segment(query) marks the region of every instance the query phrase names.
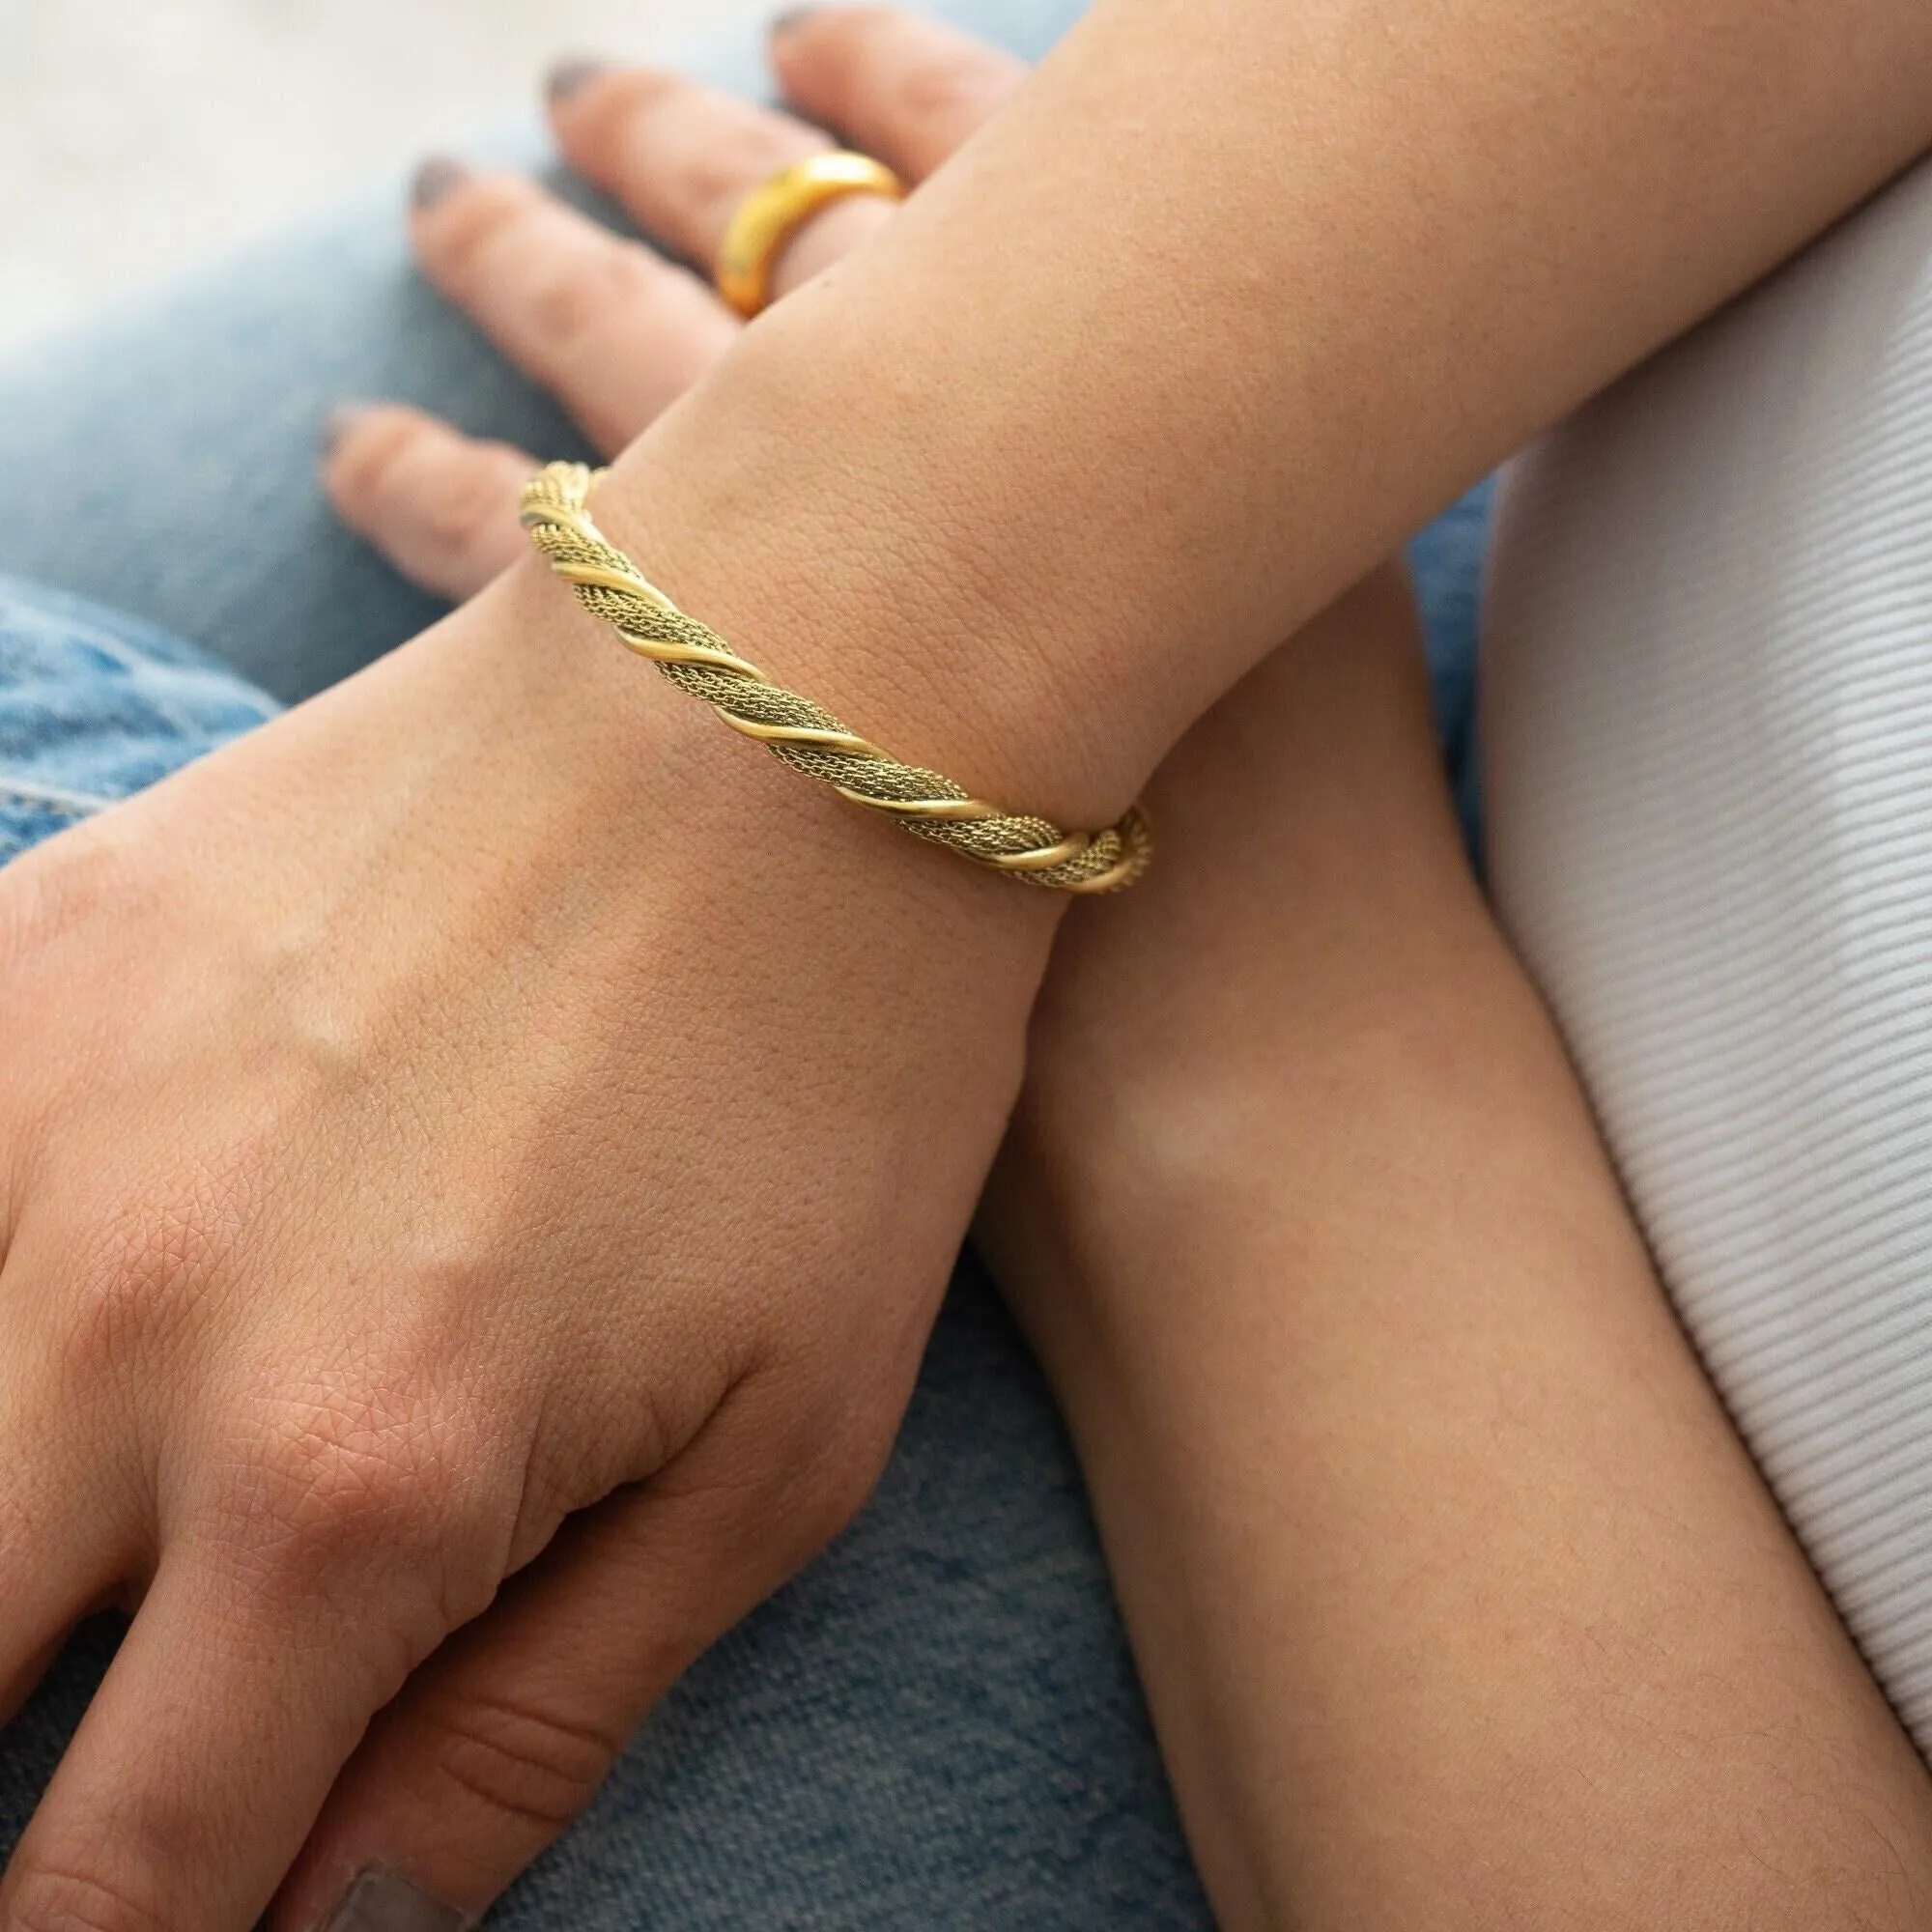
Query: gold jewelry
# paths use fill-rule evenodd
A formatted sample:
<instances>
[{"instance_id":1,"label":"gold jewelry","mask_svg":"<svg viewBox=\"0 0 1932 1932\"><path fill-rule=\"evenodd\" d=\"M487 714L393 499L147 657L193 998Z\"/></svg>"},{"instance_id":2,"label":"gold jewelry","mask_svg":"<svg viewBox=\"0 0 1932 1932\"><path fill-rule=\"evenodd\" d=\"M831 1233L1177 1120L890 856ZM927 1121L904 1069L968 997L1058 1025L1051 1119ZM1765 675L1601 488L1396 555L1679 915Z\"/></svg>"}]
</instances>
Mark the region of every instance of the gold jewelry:
<instances>
[{"instance_id":1,"label":"gold jewelry","mask_svg":"<svg viewBox=\"0 0 1932 1932\"><path fill-rule=\"evenodd\" d=\"M590 613L611 624L629 649L653 662L670 683L712 705L729 726L766 745L781 761L857 804L885 812L909 832L1028 883L1084 895L1111 892L1134 883L1151 862L1152 841L1145 813L1137 805L1105 831L1065 833L1038 816L1007 814L938 773L900 763L810 700L771 683L756 667L736 656L714 632L687 614L639 574L633 561L600 533L585 507L588 492L602 474L578 464L554 463L530 479L522 493L521 519L533 543Z\"/></svg>"},{"instance_id":2,"label":"gold jewelry","mask_svg":"<svg viewBox=\"0 0 1932 1932\"><path fill-rule=\"evenodd\" d=\"M773 270L788 242L803 225L829 204L852 195L867 194L899 202L906 191L895 173L868 156L847 151L815 154L784 168L749 191L734 209L720 248L714 283L720 295L740 316L750 320L770 303Z\"/></svg>"}]
</instances>

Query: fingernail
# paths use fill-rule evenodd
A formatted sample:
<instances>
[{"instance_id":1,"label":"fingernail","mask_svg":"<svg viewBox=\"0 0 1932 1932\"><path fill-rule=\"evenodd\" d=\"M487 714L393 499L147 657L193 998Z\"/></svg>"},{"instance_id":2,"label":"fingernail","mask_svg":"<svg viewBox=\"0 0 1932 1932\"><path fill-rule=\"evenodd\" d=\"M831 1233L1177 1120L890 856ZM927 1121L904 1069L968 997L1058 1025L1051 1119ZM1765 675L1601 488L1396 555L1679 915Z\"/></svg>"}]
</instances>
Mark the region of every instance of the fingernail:
<instances>
[{"instance_id":1,"label":"fingernail","mask_svg":"<svg viewBox=\"0 0 1932 1932\"><path fill-rule=\"evenodd\" d=\"M372 1867L357 1875L328 1922L325 1932L466 1932L475 1922L465 1913L437 1899L389 1870Z\"/></svg>"},{"instance_id":2,"label":"fingernail","mask_svg":"<svg viewBox=\"0 0 1932 1932\"><path fill-rule=\"evenodd\" d=\"M767 31L769 38L776 40L781 38L794 30L818 9L809 5L789 8L773 16L768 22Z\"/></svg>"},{"instance_id":3,"label":"fingernail","mask_svg":"<svg viewBox=\"0 0 1932 1932\"><path fill-rule=\"evenodd\" d=\"M360 402L345 402L330 409L323 418L318 434L321 454L325 457L330 456L355 426L374 411L376 405Z\"/></svg>"},{"instance_id":4,"label":"fingernail","mask_svg":"<svg viewBox=\"0 0 1932 1932\"><path fill-rule=\"evenodd\" d=\"M560 60L550 69L545 81L546 98L552 105L558 105L568 100L590 82L609 71L611 64L598 59L578 57Z\"/></svg>"},{"instance_id":5,"label":"fingernail","mask_svg":"<svg viewBox=\"0 0 1932 1932\"><path fill-rule=\"evenodd\" d=\"M412 207L419 211L431 209L471 177L471 170L464 163L452 157L439 155L427 157L418 166L411 184L410 200Z\"/></svg>"}]
</instances>

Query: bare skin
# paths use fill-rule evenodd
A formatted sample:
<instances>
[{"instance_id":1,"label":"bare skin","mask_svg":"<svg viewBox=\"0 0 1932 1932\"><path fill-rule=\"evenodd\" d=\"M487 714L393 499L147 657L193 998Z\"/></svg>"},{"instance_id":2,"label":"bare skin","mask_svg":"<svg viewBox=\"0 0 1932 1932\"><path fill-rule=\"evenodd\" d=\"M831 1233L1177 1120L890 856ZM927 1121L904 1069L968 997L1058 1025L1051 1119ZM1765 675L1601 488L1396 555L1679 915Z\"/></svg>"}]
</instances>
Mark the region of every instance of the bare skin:
<instances>
[{"instance_id":1,"label":"bare skin","mask_svg":"<svg viewBox=\"0 0 1932 1932\"><path fill-rule=\"evenodd\" d=\"M1189 733L1156 781L1164 863L1147 888L1069 920L1034 1018L1028 1086L980 1221L980 1238L1055 1378L1087 1466L1181 1808L1220 1919L1229 1926L1915 1925L1932 1892L1927 1780L1798 1555L1669 1317L1548 1023L1474 892L1443 797L1404 585L1385 570L1318 621ZM391 554L460 595L522 552L507 504L528 458L469 444L408 410L363 416L329 466L337 499ZM577 102L565 137L653 153L652 186L685 176L660 131L623 132L634 109L762 166L789 132L753 133L744 107L648 76L611 75ZM431 269L485 317L516 329L523 294L598 241L567 216L493 280L446 274L449 227L526 196L514 183L475 182L462 206L418 224ZM433 1775L438 1730L422 1712L388 1726L330 1829L464 1806ZM907 63L958 62L960 96L1004 92L1004 58L898 19L890 45ZM571 1662L534 1649L492 1660L526 1675L536 1700L570 1696ZM612 309L598 335L636 347L686 323ZM613 373L612 390L689 353L675 337ZM705 213L655 202L652 218L699 247ZM390 1830L388 1856L419 1858L423 1837Z\"/></svg>"},{"instance_id":2,"label":"bare skin","mask_svg":"<svg viewBox=\"0 0 1932 1932\"><path fill-rule=\"evenodd\" d=\"M980 1242L1048 1368L1074 1433L1188 1833L1223 1925L1316 1932L1494 1932L1494 1928L1913 1928L1932 1917L1932 1782L1863 1667L1713 1396L1660 1290L1553 1031L1467 873L1439 774L1405 585L1390 569L1341 603L1209 714L1164 766L1155 794L1169 863L1145 891L1068 918L1035 1018L1027 1088L979 1221Z\"/></svg>"},{"instance_id":3,"label":"bare skin","mask_svg":"<svg viewBox=\"0 0 1932 1932\"><path fill-rule=\"evenodd\" d=\"M948 1264L1009 1112L1057 911L810 796L644 681L526 565L364 674L10 867L0 887L0 1298L14 1349L0 1372L0 1569L19 1583L0 1636L0 1683L22 1686L68 1620L108 1589L146 1593L131 1634L0 1886L7 1932L242 1932L278 1887L368 1723L458 1625L473 1670L509 1642L576 1655L621 1628L600 1693L627 1716L847 1517L885 1454ZM770 312L619 460L599 512L688 608L896 748L1074 823L1109 817L1208 704L1500 452L1752 277L1911 158L1932 134L1932 18L1913 0L1787 10L1730 0L1634 0L1527 14L1506 0L1284 10L1253 0L1105 0L1043 71L860 253ZM1140 223L1135 249L1091 219L1098 184ZM505 1577L527 1568L520 1618L486 1617ZM454 1896L480 1902L504 1874L470 1862Z\"/></svg>"}]
</instances>

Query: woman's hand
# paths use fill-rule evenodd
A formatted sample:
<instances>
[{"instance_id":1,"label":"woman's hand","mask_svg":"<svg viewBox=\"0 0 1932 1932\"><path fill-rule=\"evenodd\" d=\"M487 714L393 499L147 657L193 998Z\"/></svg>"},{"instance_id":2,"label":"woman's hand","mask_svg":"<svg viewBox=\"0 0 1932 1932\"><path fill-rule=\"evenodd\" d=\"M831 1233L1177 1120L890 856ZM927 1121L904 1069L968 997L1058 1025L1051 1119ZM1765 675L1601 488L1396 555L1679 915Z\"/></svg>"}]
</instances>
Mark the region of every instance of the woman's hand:
<instances>
[{"instance_id":1,"label":"woman's hand","mask_svg":"<svg viewBox=\"0 0 1932 1932\"><path fill-rule=\"evenodd\" d=\"M1023 1024L1055 918L1051 901L942 858L801 785L659 687L533 565L359 677L9 867L0 879L0 1698L21 1697L74 1619L104 1599L139 1602L133 1628L0 1887L8 1932L212 1932L249 1925L309 1841L276 1916L306 1932L366 1863L393 1866L464 1911L478 1911L585 1802L626 1735L680 1668L847 1520L888 1452L947 1273L1018 1080ZM510 183L476 183L422 212L424 243L507 338L568 312L583 324L552 372L613 439L732 334L699 288ZM577 152L663 223L678 217L650 183L716 180L711 139L735 128L746 158L761 123L675 83L608 75L562 105ZM911 60L966 59L954 43L872 15L852 25L872 80L842 98L861 139L873 98L884 140ZM450 441L393 421L385 488ZM633 384L600 416L601 377ZM988 104L998 58L972 52Z\"/></svg>"},{"instance_id":2,"label":"woman's hand","mask_svg":"<svg viewBox=\"0 0 1932 1932\"><path fill-rule=\"evenodd\" d=\"M238 1932L271 1892L377 1707L576 1510L594 1510L395 1712L503 1685L491 1645L507 1628L528 1658L617 1654L584 1710L634 1708L846 1515L883 1455L948 1265L1009 1105L1055 908L818 797L658 687L527 561L456 615L356 678L9 869L0 882L0 1293L12 1350L0 1371L1 1681L23 1685L69 1621L109 1591L147 1588L132 1632L0 1887L7 1932ZM1920 0L1861 0L1830 14L1698 0L1526 12L1508 0L1341 11L1234 0L1103 0L1014 103L847 268L784 300L619 460L599 516L682 604L894 746L1065 823L1106 823L1207 705L1475 472L1811 235L1922 146L1932 31ZM544 1834L582 1779L548 1786L558 1702L490 1710L436 1764ZM498 1883L417 1813L407 1856L469 1905ZM1570 112L1583 68L1600 113Z\"/></svg>"},{"instance_id":3,"label":"woman's hand","mask_svg":"<svg viewBox=\"0 0 1932 1932\"><path fill-rule=\"evenodd\" d=\"M1026 71L1014 57L895 6L816 8L778 26L770 45L779 81L801 117L761 109L673 73L568 64L553 75L548 107L565 160L625 209L665 252L615 235L520 176L475 176L450 160L430 161L418 175L412 232L424 273L519 366L556 396L607 455L622 450L734 342L743 326L713 292L707 276L730 215L745 193L792 161L834 146L828 127L916 186L1009 96ZM363 404L336 416L324 476L337 512L419 584L461 601L526 551L516 497L538 457L501 444L475 440L412 408ZM893 217L894 203L865 194L837 201L801 228L777 261L773 288L781 297L828 269Z\"/></svg>"},{"instance_id":4,"label":"woman's hand","mask_svg":"<svg viewBox=\"0 0 1932 1932\"><path fill-rule=\"evenodd\" d=\"M373 1714L403 1692L348 1776L329 1847L344 1861L382 1853L475 1908L585 1800L625 1734L685 1662L843 1525L887 1454L935 1307L1019 1076L1022 1027L1052 925L1052 906L870 823L737 749L697 707L669 705L547 578L518 574L378 667L0 873L0 1687L22 1695L72 1622L105 1598L139 1598L134 1625L0 1887L8 1932L246 1928L281 1880Z\"/></svg>"}]
</instances>

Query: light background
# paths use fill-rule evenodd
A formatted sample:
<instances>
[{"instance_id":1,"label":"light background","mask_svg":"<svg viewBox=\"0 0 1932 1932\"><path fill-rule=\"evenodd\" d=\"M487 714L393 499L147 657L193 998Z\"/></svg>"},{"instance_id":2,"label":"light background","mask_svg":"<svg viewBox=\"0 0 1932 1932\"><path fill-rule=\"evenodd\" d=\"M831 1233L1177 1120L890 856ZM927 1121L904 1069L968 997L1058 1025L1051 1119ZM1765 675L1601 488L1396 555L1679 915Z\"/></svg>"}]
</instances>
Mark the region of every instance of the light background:
<instances>
[{"instance_id":1,"label":"light background","mask_svg":"<svg viewBox=\"0 0 1932 1932\"><path fill-rule=\"evenodd\" d=\"M666 47L714 23L773 11L766 0L0 0L0 347L52 327L105 298L225 248L384 169L528 106L543 70L558 53L636 54Z\"/></svg>"}]
</instances>

